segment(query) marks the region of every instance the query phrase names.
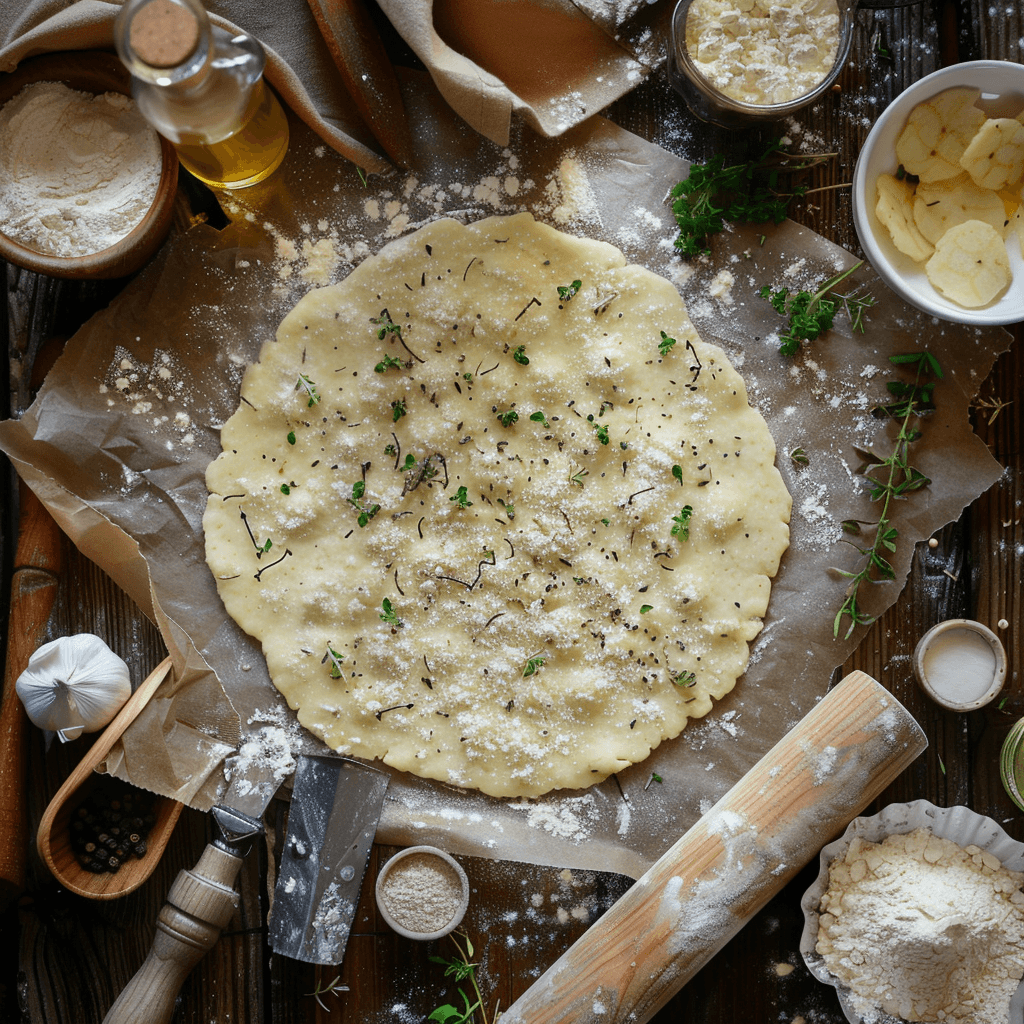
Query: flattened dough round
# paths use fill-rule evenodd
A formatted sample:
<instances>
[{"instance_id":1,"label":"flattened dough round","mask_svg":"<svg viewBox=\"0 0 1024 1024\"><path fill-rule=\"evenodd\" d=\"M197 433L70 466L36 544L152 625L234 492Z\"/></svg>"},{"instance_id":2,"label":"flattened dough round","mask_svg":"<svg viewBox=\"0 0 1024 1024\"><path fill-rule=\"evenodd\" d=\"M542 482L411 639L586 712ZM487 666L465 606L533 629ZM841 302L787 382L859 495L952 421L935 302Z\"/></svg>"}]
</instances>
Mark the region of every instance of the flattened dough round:
<instances>
[{"instance_id":1,"label":"flattened dough round","mask_svg":"<svg viewBox=\"0 0 1024 1024\"><path fill-rule=\"evenodd\" d=\"M606 244L561 234L524 214L472 224L439 221L389 245L337 284L305 295L244 376L240 408L222 428L223 453L208 467L207 558L230 616L261 641L272 678L305 726L334 749L496 796L534 796L559 787L584 788L643 758L730 691L745 668L787 540L791 499L774 464L774 441L721 350L700 341L675 288Z\"/></svg>"}]
</instances>

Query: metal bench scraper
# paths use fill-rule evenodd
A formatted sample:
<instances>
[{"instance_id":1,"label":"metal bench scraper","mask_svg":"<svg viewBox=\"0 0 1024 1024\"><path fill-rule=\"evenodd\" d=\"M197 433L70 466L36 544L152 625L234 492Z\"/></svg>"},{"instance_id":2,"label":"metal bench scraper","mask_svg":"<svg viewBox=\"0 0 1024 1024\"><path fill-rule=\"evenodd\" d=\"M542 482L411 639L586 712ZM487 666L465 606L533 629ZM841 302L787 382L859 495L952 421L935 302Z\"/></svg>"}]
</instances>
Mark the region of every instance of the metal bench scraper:
<instances>
[{"instance_id":1,"label":"metal bench scraper","mask_svg":"<svg viewBox=\"0 0 1024 1024\"><path fill-rule=\"evenodd\" d=\"M388 775L366 765L342 758L301 755L298 759L284 845L269 923L269 936L273 951L291 958L318 964L340 964L345 952L388 783Z\"/></svg>"}]
</instances>

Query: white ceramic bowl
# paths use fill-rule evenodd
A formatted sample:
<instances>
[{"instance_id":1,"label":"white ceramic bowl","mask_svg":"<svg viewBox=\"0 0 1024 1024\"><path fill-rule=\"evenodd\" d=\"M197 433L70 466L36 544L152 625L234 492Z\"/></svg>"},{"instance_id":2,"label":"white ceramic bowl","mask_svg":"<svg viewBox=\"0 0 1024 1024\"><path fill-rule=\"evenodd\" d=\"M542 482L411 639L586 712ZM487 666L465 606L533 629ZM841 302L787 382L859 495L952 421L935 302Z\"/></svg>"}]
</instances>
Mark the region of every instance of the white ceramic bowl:
<instances>
[{"instance_id":1,"label":"white ceramic bowl","mask_svg":"<svg viewBox=\"0 0 1024 1024\"><path fill-rule=\"evenodd\" d=\"M991 702L1003 689L1007 672L1007 655L1000 639L984 624L969 619L951 619L940 622L926 632L915 647L912 659L912 669L919 686L934 701L947 709L959 712L975 710ZM991 651L991 670L978 660L978 647ZM957 684L955 698L950 692L948 675L952 669ZM937 678L930 678L930 670L938 673Z\"/></svg>"},{"instance_id":2,"label":"white ceramic bowl","mask_svg":"<svg viewBox=\"0 0 1024 1024\"><path fill-rule=\"evenodd\" d=\"M896 98L880 116L871 130L858 156L853 183L853 213L858 236L869 262L890 288L913 306L940 319L979 326L1004 325L1024 320L1024 261L1016 232L1010 229L1007 238L1007 248L1013 280L1006 292L986 307L967 309L942 296L927 280L924 267L898 251L875 215L875 182L880 173L895 173L898 166L895 144L911 110L918 104L951 87L969 86L981 89L984 108L992 116L1004 113L995 105L1002 100L1010 102L1010 116L1015 116L1024 105L1024 65L1003 61L985 60L964 63L941 69L916 82Z\"/></svg>"},{"instance_id":3,"label":"white ceramic bowl","mask_svg":"<svg viewBox=\"0 0 1024 1024\"><path fill-rule=\"evenodd\" d=\"M935 835L965 846L973 844L997 857L1007 869L1024 872L1024 844L1014 840L993 820L963 806L941 808L923 799L904 804L890 804L874 816L855 818L840 838L824 847L820 854L820 873L801 899L805 922L799 946L805 965L818 980L836 988L842 1010L851 1024L865 1024L865 1019L854 1009L849 990L827 969L815 946L818 931L820 901L828 886L829 865L834 858L844 856L855 836L871 842L879 842L889 835L905 834L921 827L929 828ZM1024 982L1011 999L1009 1021L1020 1021L1024 1007ZM870 1017L872 1024L903 1024L897 1019L879 1011Z\"/></svg>"}]
</instances>

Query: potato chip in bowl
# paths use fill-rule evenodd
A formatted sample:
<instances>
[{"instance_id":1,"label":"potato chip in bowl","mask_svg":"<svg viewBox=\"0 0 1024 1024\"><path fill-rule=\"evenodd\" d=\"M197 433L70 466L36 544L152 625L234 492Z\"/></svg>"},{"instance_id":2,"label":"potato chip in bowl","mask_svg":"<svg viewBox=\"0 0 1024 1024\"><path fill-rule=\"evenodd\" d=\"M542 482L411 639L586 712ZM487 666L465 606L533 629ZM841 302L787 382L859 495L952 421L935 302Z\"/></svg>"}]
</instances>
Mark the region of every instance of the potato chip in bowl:
<instances>
[{"instance_id":1,"label":"potato chip in bowl","mask_svg":"<svg viewBox=\"0 0 1024 1024\"><path fill-rule=\"evenodd\" d=\"M912 305L941 319L976 325L1010 324L1024 319L1024 215L1021 196L1024 185L1024 66L998 61L975 61L941 69L912 85L885 110L870 132L858 158L853 187L855 224L868 260L889 286Z\"/></svg>"}]
</instances>

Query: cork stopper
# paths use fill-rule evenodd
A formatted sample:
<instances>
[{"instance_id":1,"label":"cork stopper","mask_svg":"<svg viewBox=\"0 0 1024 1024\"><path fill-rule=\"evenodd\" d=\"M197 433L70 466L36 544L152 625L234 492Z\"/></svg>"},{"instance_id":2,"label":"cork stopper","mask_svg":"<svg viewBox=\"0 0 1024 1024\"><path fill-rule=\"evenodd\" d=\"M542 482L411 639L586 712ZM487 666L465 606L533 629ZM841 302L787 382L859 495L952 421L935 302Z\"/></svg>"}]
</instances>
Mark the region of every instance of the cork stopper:
<instances>
[{"instance_id":1,"label":"cork stopper","mask_svg":"<svg viewBox=\"0 0 1024 1024\"><path fill-rule=\"evenodd\" d=\"M200 27L195 16L190 10L171 0L152 0L136 13L132 19L129 31L129 43L136 56L144 63L157 68L169 68L180 64L192 54L199 40Z\"/></svg>"}]
</instances>

